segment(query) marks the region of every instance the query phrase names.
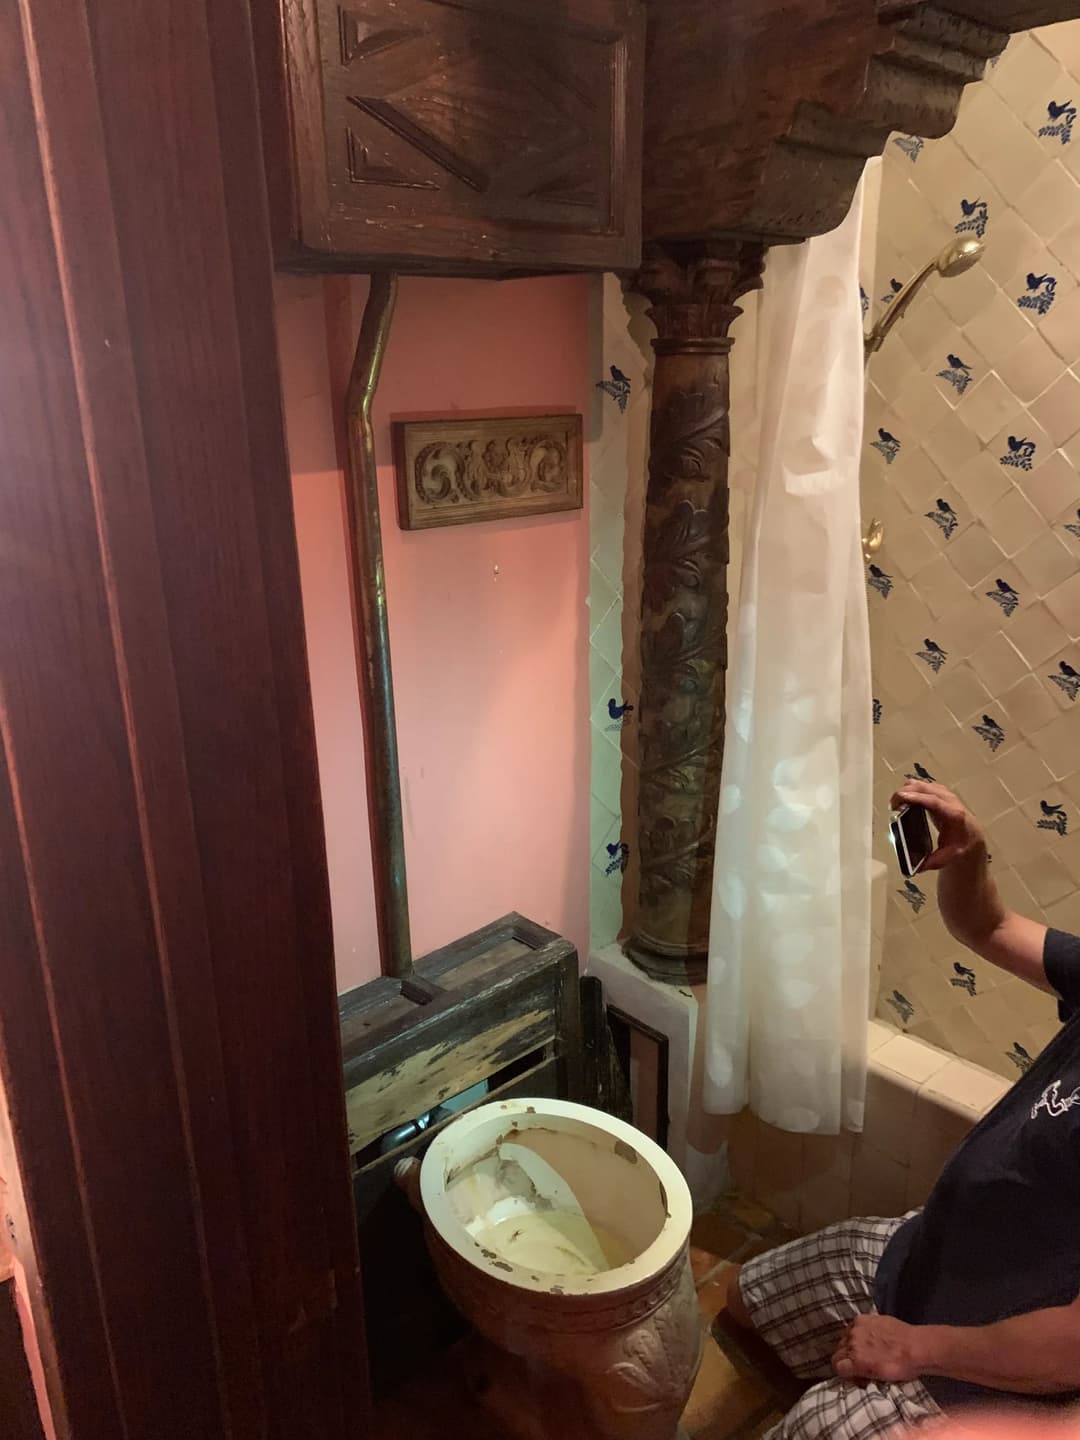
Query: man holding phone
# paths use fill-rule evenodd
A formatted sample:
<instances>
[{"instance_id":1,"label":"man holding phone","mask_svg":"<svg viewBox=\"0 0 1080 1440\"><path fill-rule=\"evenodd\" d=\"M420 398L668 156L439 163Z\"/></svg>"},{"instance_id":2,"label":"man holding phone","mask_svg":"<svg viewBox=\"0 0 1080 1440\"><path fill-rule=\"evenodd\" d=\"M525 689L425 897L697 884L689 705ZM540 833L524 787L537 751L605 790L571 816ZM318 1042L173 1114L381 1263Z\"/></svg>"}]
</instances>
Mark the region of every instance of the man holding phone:
<instances>
[{"instance_id":1,"label":"man holding phone","mask_svg":"<svg viewBox=\"0 0 1080 1440\"><path fill-rule=\"evenodd\" d=\"M920 869L939 871L938 904L949 933L983 959L1058 997L1063 1028L1030 1069L968 1135L945 1167L923 1210L905 1218L846 1221L741 1266L729 1289L728 1315L736 1324L756 1331L800 1377L817 1381L766 1440L867 1440L903 1423L920 1425L958 1407L1007 1403L1042 1407L1080 1404L1080 940L1008 910L995 888L982 829L957 797L944 786L915 780L905 783L891 803L926 810L937 831L937 844Z\"/></svg>"}]
</instances>

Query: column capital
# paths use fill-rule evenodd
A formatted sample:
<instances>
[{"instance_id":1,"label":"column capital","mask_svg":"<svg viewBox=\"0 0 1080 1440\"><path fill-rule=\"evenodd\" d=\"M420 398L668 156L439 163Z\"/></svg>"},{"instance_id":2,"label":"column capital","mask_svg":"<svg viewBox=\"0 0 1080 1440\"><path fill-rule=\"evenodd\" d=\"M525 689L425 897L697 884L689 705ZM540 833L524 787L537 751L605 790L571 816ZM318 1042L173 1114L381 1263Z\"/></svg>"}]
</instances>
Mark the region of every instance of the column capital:
<instances>
[{"instance_id":1,"label":"column capital","mask_svg":"<svg viewBox=\"0 0 1080 1440\"><path fill-rule=\"evenodd\" d=\"M648 243L645 248L642 266L631 281L631 287L650 301L649 314L658 331L652 343L657 354L717 353L731 348L730 326L741 311L736 302L743 294L761 287L765 250L764 242L742 239L706 238L692 240Z\"/></svg>"}]
</instances>

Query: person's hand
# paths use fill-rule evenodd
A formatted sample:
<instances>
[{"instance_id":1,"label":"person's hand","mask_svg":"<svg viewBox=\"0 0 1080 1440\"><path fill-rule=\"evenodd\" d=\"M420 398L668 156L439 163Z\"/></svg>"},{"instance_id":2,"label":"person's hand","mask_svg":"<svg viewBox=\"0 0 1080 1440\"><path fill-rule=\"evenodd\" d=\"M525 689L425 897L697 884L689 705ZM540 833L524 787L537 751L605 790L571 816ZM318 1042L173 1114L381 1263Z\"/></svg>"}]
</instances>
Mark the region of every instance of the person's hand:
<instances>
[{"instance_id":1,"label":"person's hand","mask_svg":"<svg viewBox=\"0 0 1080 1440\"><path fill-rule=\"evenodd\" d=\"M920 1328L888 1316L870 1314L858 1316L848 1327L833 1357L833 1367L836 1374L842 1379L899 1382L915 1379L925 1369L919 1343Z\"/></svg>"},{"instance_id":2,"label":"person's hand","mask_svg":"<svg viewBox=\"0 0 1080 1440\"><path fill-rule=\"evenodd\" d=\"M978 823L955 794L940 784L909 780L892 796L891 807L896 809L905 804L920 806L926 810L938 831L938 846L922 867L923 871L941 869L977 849L985 846L985 836Z\"/></svg>"}]
</instances>

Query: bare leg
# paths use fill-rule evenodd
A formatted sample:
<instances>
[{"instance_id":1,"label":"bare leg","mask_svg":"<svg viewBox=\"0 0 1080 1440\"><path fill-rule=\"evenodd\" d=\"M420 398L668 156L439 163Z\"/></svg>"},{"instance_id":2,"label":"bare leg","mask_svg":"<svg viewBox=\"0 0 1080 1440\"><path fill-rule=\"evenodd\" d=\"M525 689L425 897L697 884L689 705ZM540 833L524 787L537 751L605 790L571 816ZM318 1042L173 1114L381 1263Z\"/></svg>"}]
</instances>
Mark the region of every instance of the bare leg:
<instances>
[{"instance_id":1,"label":"bare leg","mask_svg":"<svg viewBox=\"0 0 1080 1440\"><path fill-rule=\"evenodd\" d=\"M753 1322L744 1304L739 1286L739 1279L742 1269L742 1265L736 1265L729 1281L724 1309L734 1324L743 1329L753 1331L754 1327Z\"/></svg>"}]
</instances>

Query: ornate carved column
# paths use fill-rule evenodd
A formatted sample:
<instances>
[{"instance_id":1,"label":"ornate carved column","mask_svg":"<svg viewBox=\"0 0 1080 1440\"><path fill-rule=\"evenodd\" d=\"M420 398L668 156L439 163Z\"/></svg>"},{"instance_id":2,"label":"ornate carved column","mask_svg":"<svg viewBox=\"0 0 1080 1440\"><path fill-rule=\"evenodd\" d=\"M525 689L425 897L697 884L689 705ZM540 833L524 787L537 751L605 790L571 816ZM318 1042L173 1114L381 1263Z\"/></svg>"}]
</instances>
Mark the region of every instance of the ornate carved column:
<instances>
[{"instance_id":1,"label":"ornate carved column","mask_svg":"<svg viewBox=\"0 0 1080 1440\"><path fill-rule=\"evenodd\" d=\"M635 929L626 950L650 976L674 983L705 978L716 820L724 728L727 602L730 325L740 312L736 299L760 285L765 246L756 240L710 239L650 245L633 284L651 303L649 313L657 329L643 559L638 836L640 887Z\"/></svg>"}]
</instances>

